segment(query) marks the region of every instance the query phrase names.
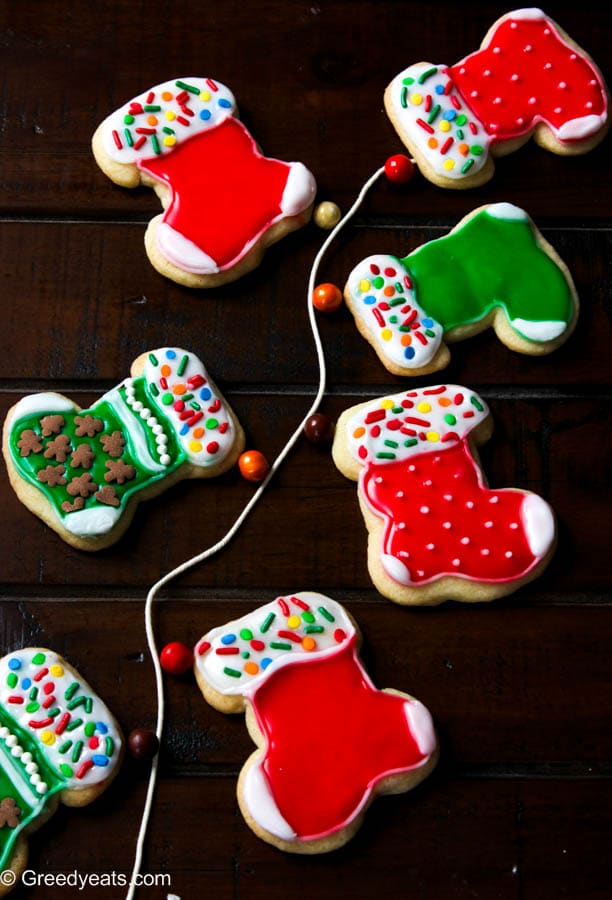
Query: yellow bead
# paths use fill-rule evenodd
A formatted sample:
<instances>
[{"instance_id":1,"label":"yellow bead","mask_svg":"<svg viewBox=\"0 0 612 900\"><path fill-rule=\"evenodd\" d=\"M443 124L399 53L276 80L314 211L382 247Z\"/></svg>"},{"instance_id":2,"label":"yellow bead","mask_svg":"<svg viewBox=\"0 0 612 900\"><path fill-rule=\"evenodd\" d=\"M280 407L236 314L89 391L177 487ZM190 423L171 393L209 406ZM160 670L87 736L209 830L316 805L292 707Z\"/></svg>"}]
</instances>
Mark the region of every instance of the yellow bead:
<instances>
[{"instance_id":1,"label":"yellow bead","mask_svg":"<svg viewBox=\"0 0 612 900\"><path fill-rule=\"evenodd\" d=\"M317 205L314 214L314 221L317 226L325 230L330 230L337 225L341 218L341 212L339 207L333 201L324 201Z\"/></svg>"},{"instance_id":2,"label":"yellow bead","mask_svg":"<svg viewBox=\"0 0 612 900\"><path fill-rule=\"evenodd\" d=\"M421 95L417 93L413 93L411 97L411 102L415 105L421 105L423 99Z\"/></svg>"},{"instance_id":3,"label":"yellow bead","mask_svg":"<svg viewBox=\"0 0 612 900\"><path fill-rule=\"evenodd\" d=\"M288 618L287 623L288 627L294 629L299 627L301 623L300 617L296 615L293 615Z\"/></svg>"},{"instance_id":4,"label":"yellow bead","mask_svg":"<svg viewBox=\"0 0 612 900\"><path fill-rule=\"evenodd\" d=\"M448 171L450 171L454 169L455 165L455 161L451 159L447 159L443 164L443 168Z\"/></svg>"},{"instance_id":5,"label":"yellow bead","mask_svg":"<svg viewBox=\"0 0 612 900\"><path fill-rule=\"evenodd\" d=\"M211 95L210 92L206 91L201 91L200 94L200 98L203 102L207 102L211 99Z\"/></svg>"},{"instance_id":6,"label":"yellow bead","mask_svg":"<svg viewBox=\"0 0 612 900\"><path fill-rule=\"evenodd\" d=\"M364 279L360 281L359 286L360 291L364 293L370 290L371 284L368 280Z\"/></svg>"},{"instance_id":7,"label":"yellow bead","mask_svg":"<svg viewBox=\"0 0 612 900\"><path fill-rule=\"evenodd\" d=\"M58 664L55 664L50 667L50 673L55 677L60 677L64 674L64 670L62 666Z\"/></svg>"},{"instance_id":8,"label":"yellow bead","mask_svg":"<svg viewBox=\"0 0 612 900\"><path fill-rule=\"evenodd\" d=\"M175 112L171 110L167 110L164 115L165 115L166 120L171 121L172 121L176 118L176 114Z\"/></svg>"},{"instance_id":9,"label":"yellow bead","mask_svg":"<svg viewBox=\"0 0 612 900\"><path fill-rule=\"evenodd\" d=\"M421 402L416 407L419 412L424 413L428 413L430 412L432 407L431 406L428 402Z\"/></svg>"},{"instance_id":10,"label":"yellow bead","mask_svg":"<svg viewBox=\"0 0 612 900\"><path fill-rule=\"evenodd\" d=\"M432 442L436 442L439 441L440 437L439 433L434 431L431 431L426 433L426 437L428 441Z\"/></svg>"},{"instance_id":11,"label":"yellow bead","mask_svg":"<svg viewBox=\"0 0 612 900\"><path fill-rule=\"evenodd\" d=\"M391 409L393 408L394 404L393 400L389 398L388 398L381 400L381 407L386 410Z\"/></svg>"},{"instance_id":12,"label":"yellow bead","mask_svg":"<svg viewBox=\"0 0 612 900\"><path fill-rule=\"evenodd\" d=\"M439 127L440 131L444 132L448 132L451 128L451 124L450 122L446 120L442 120L439 125Z\"/></svg>"},{"instance_id":13,"label":"yellow bead","mask_svg":"<svg viewBox=\"0 0 612 900\"><path fill-rule=\"evenodd\" d=\"M176 137L172 135L166 135L163 140L163 144L168 147L173 146L176 144Z\"/></svg>"},{"instance_id":14,"label":"yellow bead","mask_svg":"<svg viewBox=\"0 0 612 900\"><path fill-rule=\"evenodd\" d=\"M189 442L189 449L193 452L197 453L201 451L202 449L202 445L199 441L193 440Z\"/></svg>"},{"instance_id":15,"label":"yellow bead","mask_svg":"<svg viewBox=\"0 0 612 900\"><path fill-rule=\"evenodd\" d=\"M41 742L47 746L52 746L55 742L56 738L52 731L44 731L41 735Z\"/></svg>"},{"instance_id":16,"label":"yellow bead","mask_svg":"<svg viewBox=\"0 0 612 900\"><path fill-rule=\"evenodd\" d=\"M381 337L384 341L388 341L391 340L392 336L392 332L390 329L386 328L381 331Z\"/></svg>"}]
</instances>

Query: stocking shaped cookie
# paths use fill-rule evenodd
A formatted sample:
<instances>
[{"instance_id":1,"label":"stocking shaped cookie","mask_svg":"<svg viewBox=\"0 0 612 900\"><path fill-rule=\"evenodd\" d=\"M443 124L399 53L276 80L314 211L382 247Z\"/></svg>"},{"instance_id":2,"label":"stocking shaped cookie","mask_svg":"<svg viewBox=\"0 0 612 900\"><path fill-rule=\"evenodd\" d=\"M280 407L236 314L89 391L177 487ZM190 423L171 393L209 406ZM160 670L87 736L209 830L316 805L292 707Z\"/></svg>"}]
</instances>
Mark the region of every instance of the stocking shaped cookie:
<instances>
[{"instance_id":1,"label":"stocking shaped cookie","mask_svg":"<svg viewBox=\"0 0 612 900\"><path fill-rule=\"evenodd\" d=\"M166 210L150 222L145 238L147 252L154 267L172 280L190 287L208 287L234 280L257 266L266 247L308 221L316 189L314 178L302 163L288 163L264 157L244 125L237 118L236 100L227 87L209 78L189 77L153 86L110 115L98 128L93 138L93 152L100 167L116 183L130 188L143 184L154 188Z\"/></svg>"},{"instance_id":2,"label":"stocking shaped cookie","mask_svg":"<svg viewBox=\"0 0 612 900\"><path fill-rule=\"evenodd\" d=\"M578 298L569 270L523 210L509 203L497 203L478 208L468 215L446 236L426 243L403 258L380 254L363 259L350 274L345 289L345 298L360 331L372 345L388 370L397 375L420 375L443 368L450 361L446 342L458 341L491 327L506 346L515 351L532 355L546 354L560 346L573 330L578 312Z\"/></svg>"},{"instance_id":3,"label":"stocking shaped cookie","mask_svg":"<svg viewBox=\"0 0 612 900\"><path fill-rule=\"evenodd\" d=\"M238 781L238 801L247 823L259 836L283 850L300 853L323 853L341 846L355 834L372 800L380 794L406 792L426 777L435 764L437 753L433 724L426 708L413 698L396 690L376 690L357 656L359 637L353 620L339 603L318 593L305 592L276 599L236 621L208 632L195 648L195 675L208 703L226 713L246 711L248 730L258 747L244 765Z\"/></svg>"},{"instance_id":4,"label":"stocking shaped cookie","mask_svg":"<svg viewBox=\"0 0 612 900\"><path fill-rule=\"evenodd\" d=\"M396 76L385 91L385 108L400 137L415 158L424 175L433 182L448 188L464 188L479 185L490 179L494 171L493 157L513 152L533 135L537 143L554 153L572 155L587 152L600 142L608 129L608 92L601 74L589 56L574 43L562 29L538 8L516 10L501 17L488 32L480 49L453 66L423 62L412 65Z\"/></svg>"},{"instance_id":5,"label":"stocking shaped cookie","mask_svg":"<svg viewBox=\"0 0 612 900\"><path fill-rule=\"evenodd\" d=\"M7 655L0 662L0 871L12 870L17 878L27 863L27 835L45 822L55 811L60 802L70 806L82 806L95 800L115 777L123 754L123 741L119 727L105 705L78 673L53 651L40 648L27 648ZM0 885L0 896L6 892L8 881L3 879Z\"/></svg>"},{"instance_id":6,"label":"stocking shaped cookie","mask_svg":"<svg viewBox=\"0 0 612 900\"><path fill-rule=\"evenodd\" d=\"M74 547L95 551L116 542L129 525L137 504L183 479L214 477L233 466L244 445L243 430L196 355L182 349L165 347L140 356L133 364L131 375L85 411L63 395L48 393L26 396L9 411L4 428L3 449L11 483L21 501Z\"/></svg>"},{"instance_id":7,"label":"stocking shaped cookie","mask_svg":"<svg viewBox=\"0 0 612 900\"><path fill-rule=\"evenodd\" d=\"M513 488L494 490L487 488L474 447L490 438L492 427L488 408L478 395L459 385L442 385L374 400L349 409L340 417L332 450L335 463L344 474L358 482L359 503L369 532L368 567L375 586L383 595L400 604L435 604L445 600L484 601L507 595L538 575L550 560L555 544L555 522L549 505L536 494Z\"/></svg>"}]
</instances>

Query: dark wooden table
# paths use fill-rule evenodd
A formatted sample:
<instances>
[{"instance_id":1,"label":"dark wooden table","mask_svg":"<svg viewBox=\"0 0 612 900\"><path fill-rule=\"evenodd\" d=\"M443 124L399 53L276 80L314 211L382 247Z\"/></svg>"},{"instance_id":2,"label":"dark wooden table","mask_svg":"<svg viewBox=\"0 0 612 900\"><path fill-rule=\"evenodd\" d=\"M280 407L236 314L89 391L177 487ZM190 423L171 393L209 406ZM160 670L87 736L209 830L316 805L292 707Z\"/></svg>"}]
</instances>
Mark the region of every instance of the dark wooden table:
<instances>
[{"instance_id":1,"label":"dark wooden table","mask_svg":"<svg viewBox=\"0 0 612 900\"><path fill-rule=\"evenodd\" d=\"M477 389L491 405L497 429L481 455L492 486L524 486L547 497L559 517L559 548L547 573L506 601L473 607L451 603L432 609L400 609L376 594L365 570L365 532L353 485L335 469L328 451L301 441L231 546L166 589L154 613L159 641L195 642L206 630L282 593L316 589L346 604L363 629L365 660L375 683L413 693L431 708L443 749L438 770L419 790L375 803L355 841L339 852L318 859L286 856L257 839L243 822L235 800L236 775L252 748L242 717L226 718L206 705L191 676L166 679L168 705L160 777L142 871L172 875L172 889L142 889L141 898L281 898L393 897L438 898L607 898L611 897L612 752L610 516L611 252L612 186L609 139L592 154L572 159L553 156L531 144L499 162L493 182L472 192L443 192L418 176L404 188L379 181L358 217L326 255L320 279L341 284L355 262L373 251L404 252L448 230L468 211L485 202L507 200L526 208L572 269L582 310L575 334L561 351L540 360L514 355L487 333L455 347L445 378ZM154 272L142 248L145 224L160 208L151 190L129 191L113 186L93 162L89 137L106 114L147 86L178 75L213 75L234 89L245 121L266 153L307 163L318 179L319 195L347 209L366 178L401 146L382 109L383 86L405 65L423 59L452 63L478 46L491 22L510 8L499 3L297 2L278 0L149 3L0 2L0 274L2 289L0 400L2 415L23 393L58 389L85 406L124 377L137 354L169 342L200 354L239 414L251 446L274 458L304 414L316 389L317 369L306 313L306 279L324 234L312 224L274 247L253 275L210 292L188 291ZM147 588L169 569L218 540L255 490L234 471L214 482L187 482L140 508L128 535L114 548L93 556L71 549L18 502L5 475L1 479L1 652L33 644L52 646L76 665L104 697L126 731L155 722L154 675L146 647L142 607ZM130 873L149 767L127 759L118 780L97 804L81 810L62 809L31 839L30 868L36 872ZM345 407L403 384L385 372L344 309L320 321L330 380L322 409L335 418ZM550 2L545 9L595 58L610 81L611 7ZM16 889L15 898L123 897L123 889L40 888Z\"/></svg>"}]
</instances>

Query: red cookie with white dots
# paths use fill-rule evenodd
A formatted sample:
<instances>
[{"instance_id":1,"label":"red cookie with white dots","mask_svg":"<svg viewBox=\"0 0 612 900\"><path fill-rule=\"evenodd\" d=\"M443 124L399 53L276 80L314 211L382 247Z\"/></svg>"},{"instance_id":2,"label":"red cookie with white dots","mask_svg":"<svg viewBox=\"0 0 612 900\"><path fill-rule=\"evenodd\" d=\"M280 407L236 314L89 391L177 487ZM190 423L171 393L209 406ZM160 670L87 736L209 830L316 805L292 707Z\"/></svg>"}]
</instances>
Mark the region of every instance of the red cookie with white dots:
<instances>
[{"instance_id":1,"label":"red cookie with white dots","mask_svg":"<svg viewBox=\"0 0 612 900\"><path fill-rule=\"evenodd\" d=\"M385 92L386 111L396 130L426 178L443 187L461 189L483 184L493 176L493 158L514 152L533 136L536 142L549 151L562 155L576 155L590 151L602 140L609 127L609 93L600 71L590 57L552 20L536 7L508 12L493 24L479 49L454 65L421 62L409 66L394 78Z\"/></svg>"},{"instance_id":2,"label":"red cookie with white dots","mask_svg":"<svg viewBox=\"0 0 612 900\"><path fill-rule=\"evenodd\" d=\"M556 525L550 506L536 494L515 488L492 489L487 486L475 448L490 438L493 423L485 402L475 393L459 385L440 385L368 401L344 411L338 422L332 452L335 463L344 475L359 482L358 499L369 532L368 567L375 586L384 596L402 605L432 605L448 600L487 601L510 594L539 575L550 561L556 542Z\"/></svg>"}]
</instances>

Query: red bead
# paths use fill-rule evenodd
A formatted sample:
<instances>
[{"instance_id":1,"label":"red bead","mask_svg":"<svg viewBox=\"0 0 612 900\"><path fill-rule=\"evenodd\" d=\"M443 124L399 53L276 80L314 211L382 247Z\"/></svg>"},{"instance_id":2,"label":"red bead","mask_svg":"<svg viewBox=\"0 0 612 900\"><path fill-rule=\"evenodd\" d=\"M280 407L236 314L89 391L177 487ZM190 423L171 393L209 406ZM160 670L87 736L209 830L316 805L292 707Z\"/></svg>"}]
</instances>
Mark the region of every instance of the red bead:
<instances>
[{"instance_id":1,"label":"red bead","mask_svg":"<svg viewBox=\"0 0 612 900\"><path fill-rule=\"evenodd\" d=\"M313 304L318 311L326 313L332 312L338 309L342 302L343 298L342 293L338 287L331 283L324 283L317 286L313 291L312 300Z\"/></svg>"},{"instance_id":2,"label":"red bead","mask_svg":"<svg viewBox=\"0 0 612 900\"><path fill-rule=\"evenodd\" d=\"M315 413L306 420L304 427L304 432L306 437L311 443L324 445L331 443L334 433L334 424L332 419L327 415L320 413Z\"/></svg>"},{"instance_id":3,"label":"red bead","mask_svg":"<svg viewBox=\"0 0 612 900\"><path fill-rule=\"evenodd\" d=\"M164 647L160 654L160 664L164 671L174 675L181 675L187 672L193 666L193 654L191 649L181 642L176 641L168 644Z\"/></svg>"},{"instance_id":4,"label":"red bead","mask_svg":"<svg viewBox=\"0 0 612 900\"><path fill-rule=\"evenodd\" d=\"M128 740L128 746L132 757L138 760L150 760L156 755L159 749L159 742L155 733L149 729L143 728L139 728L131 731Z\"/></svg>"},{"instance_id":5,"label":"red bead","mask_svg":"<svg viewBox=\"0 0 612 900\"><path fill-rule=\"evenodd\" d=\"M243 452L238 461L240 472L245 479L254 482L263 481L269 472L270 467L264 455L261 452L254 450Z\"/></svg>"},{"instance_id":6,"label":"red bead","mask_svg":"<svg viewBox=\"0 0 612 900\"><path fill-rule=\"evenodd\" d=\"M385 175L389 181L398 184L404 184L412 179L414 172L414 165L406 155L402 154L398 154L388 158L384 165Z\"/></svg>"}]
</instances>

